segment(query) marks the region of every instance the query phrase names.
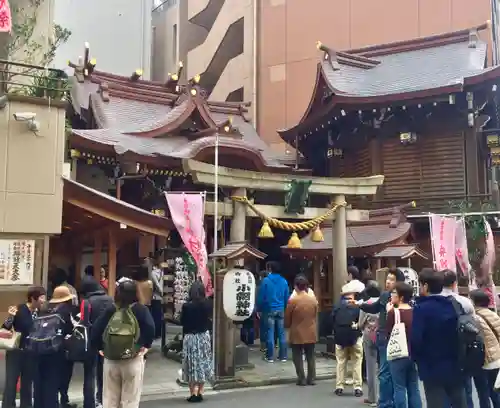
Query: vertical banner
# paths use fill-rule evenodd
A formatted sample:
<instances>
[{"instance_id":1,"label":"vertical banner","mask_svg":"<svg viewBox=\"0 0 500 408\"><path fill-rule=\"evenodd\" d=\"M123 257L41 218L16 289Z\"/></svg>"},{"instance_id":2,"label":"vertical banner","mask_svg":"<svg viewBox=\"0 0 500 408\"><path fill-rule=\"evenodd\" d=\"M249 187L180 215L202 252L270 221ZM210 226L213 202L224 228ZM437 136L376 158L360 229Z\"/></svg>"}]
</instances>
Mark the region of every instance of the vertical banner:
<instances>
[{"instance_id":1,"label":"vertical banner","mask_svg":"<svg viewBox=\"0 0 500 408\"><path fill-rule=\"evenodd\" d=\"M207 297L213 294L213 288L211 278L208 268L208 257L205 244L204 215L204 199L202 194L191 194L165 193L166 198L173 222L181 237L186 248L193 257L198 267L198 272L205 286Z\"/></svg>"},{"instance_id":2,"label":"vertical banner","mask_svg":"<svg viewBox=\"0 0 500 408\"><path fill-rule=\"evenodd\" d=\"M455 255L456 257L455 244L456 221L454 218L441 216L433 214L429 216L430 218L431 240L435 269L440 270L448 269L456 272L456 266Z\"/></svg>"},{"instance_id":3,"label":"vertical banner","mask_svg":"<svg viewBox=\"0 0 500 408\"><path fill-rule=\"evenodd\" d=\"M495 250L494 239L491 227L488 221L483 217L486 235L485 248L485 252L484 257L481 263L481 269L485 278L487 283L484 289L490 298L490 302L489 307L496 310L496 290L495 285L493 281L493 269L495 261Z\"/></svg>"},{"instance_id":4,"label":"vertical banner","mask_svg":"<svg viewBox=\"0 0 500 408\"><path fill-rule=\"evenodd\" d=\"M471 270L471 266L469 261L469 257L467 243L467 239L465 222L464 218L456 219L455 244L455 248L456 260L462 271L465 276L469 276Z\"/></svg>"},{"instance_id":5,"label":"vertical banner","mask_svg":"<svg viewBox=\"0 0 500 408\"><path fill-rule=\"evenodd\" d=\"M12 19L11 12L8 0L0 0L0 32L8 32L10 33L12 29Z\"/></svg>"}]
</instances>

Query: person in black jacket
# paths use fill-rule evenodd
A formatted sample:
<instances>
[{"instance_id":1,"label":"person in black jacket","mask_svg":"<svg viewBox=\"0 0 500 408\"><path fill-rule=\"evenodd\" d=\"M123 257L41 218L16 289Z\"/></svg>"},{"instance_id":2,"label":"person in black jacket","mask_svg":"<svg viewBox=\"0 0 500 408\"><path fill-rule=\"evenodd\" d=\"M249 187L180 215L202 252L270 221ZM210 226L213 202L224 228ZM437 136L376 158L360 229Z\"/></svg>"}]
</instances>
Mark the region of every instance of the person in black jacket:
<instances>
[{"instance_id":1,"label":"person in black jacket","mask_svg":"<svg viewBox=\"0 0 500 408\"><path fill-rule=\"evenodd\" d=\"M34 379L34 408L42 408L55 407L59 406L58 399L58 394L66 380L65 375L67 362L63 348L62 348L46 354L38 354L34 356L36 364ZM52 315L58 315L62 320L60 327L61 336L64 337L71 334L73 329L73 325L71 316L74 310L72 304L75 296L67 286L59 286L54 289L53 295L48 304L42 308L36 321L41 321L44 317ZM32 330L29 336L33 336Z\"/></svg>"},{"instance_id":2,"label":"person in black jacket","mask_svg":"<svg viewBox=\"0 0 500 408\"><path fill-rule=\"evenodd\" d=\"M104 347L103 336L111 318L118 310L130 308L136 319L139 327L140 336L136 345L139 350L138 354L131 358L119 360L110 360L104 357L104 370L105 386L103 390L103 407L115 407L138 408L142 390L144 363L144 356L151 347L155 334L155 324L148 308L137 301L137 284L133 281L128 280L122 282L118 285L115 298L116 306L108 307L98 318L91 330L91 345L98 350L100 355L104 356L103 351Z\"/></svg>"},{"instance_id":3,"label":"person in black jacket","mask_svg":"<svg viewBox=\"0 0 500 408\"><path fill-rule=\"evenodd\" d=\"M108 309L114 307L114 301L105 291L101 284L92 276L84 276L81 281L80 292L82 299L80 309L89 314L88 318L83 319L90 327L90 331L92 331L92 327L101 315ZM83 386L84 404L84 408L95 408L97 401L97 406L102 405L103 387L103 357L99 355L97 349L91 348L87 361L83 363L84 371L84 381ZM97 378L97 391L95 390L96 380Z\"/></svg>"},{"instance_id":4,"label":"person in black jacket","mask_svg":"<svg viewBox=\"0 0 500 408\"><path fill-rule=\"evenodd\" d=\"M6 376L2 404L6 408L15 408L17 379L21 377L20 400L20 408L30 408L32 405L33 371L33 362L30 354L24 348L26 342L26 338L31 330L33 322L33 318L37 316L39 310L45 301L46 293L44 287L33 286L28 289L27 298L27 302L16 306L10 307L8 311L9 315L2 327L20 333L19 348L6 351Z\"/></svg>"}]
</instances>

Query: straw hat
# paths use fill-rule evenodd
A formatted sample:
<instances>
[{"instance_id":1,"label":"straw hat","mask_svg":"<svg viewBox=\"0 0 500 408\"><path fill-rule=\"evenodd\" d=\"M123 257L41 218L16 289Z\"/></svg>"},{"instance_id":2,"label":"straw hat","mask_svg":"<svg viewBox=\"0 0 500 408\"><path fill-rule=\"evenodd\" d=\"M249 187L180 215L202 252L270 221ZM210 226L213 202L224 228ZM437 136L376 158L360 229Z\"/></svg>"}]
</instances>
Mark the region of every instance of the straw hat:
<instances>
[{"instance_id":1,"label":"straw hat","mask_svg":"<svg viewBox=\"0 0 500 408\"><path fill-rule=\"evenodd\" d=\"M55 288L51 300L50 298L50 303L54 304L66 302L75 298L75 295L71 293L70 289L66 286L59 286Z\"/></svg>"}]
</instances>

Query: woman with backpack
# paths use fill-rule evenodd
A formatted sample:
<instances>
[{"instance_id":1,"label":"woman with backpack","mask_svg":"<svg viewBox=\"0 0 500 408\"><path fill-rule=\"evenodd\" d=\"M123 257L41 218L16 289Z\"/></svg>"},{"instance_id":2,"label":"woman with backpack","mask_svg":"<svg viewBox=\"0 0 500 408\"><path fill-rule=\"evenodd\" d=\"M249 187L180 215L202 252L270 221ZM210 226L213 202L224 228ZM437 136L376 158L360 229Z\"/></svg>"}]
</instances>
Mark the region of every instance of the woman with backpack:
<instances>
[{"instance_id":1,"label":"woman with backpack","mask_svg":"<svg viewBox=\"0 0 500 408\"><path fill-rule=\"evenodd\" d=\"M211 338L209 332L211 325L211 317L212 311L210 305L206 300L205 289L202 281L195 281L192 285L189 292L189 301L183 304L181 315L181 322L184 337L183 344L183 364L182 368L183 380L189 384L190 394L187 402L199 402L203 400L203 395L204 385L207 381L211 381L213 377L213 364L211 348Z\"/></svg>"},{"instance_id":2,"label":"woman with backpack","mask_svg":"<svg viewBox=\"0 0 500 408\"><path fill-rule=\"evenodd\" d=\"M151 347L155 333L155 327L153 319L147 307L137 301L137 286L135 282L130 280L125 280L118 285L115 298L116 304L106 309L97 319L91 329L91 344L98 350L100 355L104 357L103 374L104 381L103 398L103 406L107 408L139 408L143 382L144 362L144 356Z\"/></svg>"},{"instance_id":3,"label":"woman with backpack","mask_svg":"<svg viewBox=\"0 0 500 408\"><path fill-rule=\"evenodd\" d=\"M34 357L34 408L59 407L58 395L65 376L60 373L66 373L66 358L64 348L64 338L72 333L73 325L71 315L73 311L73 302L75 296L67 286L57 286L48 304L42 307L38 317L34 319L32 328L26 340L26 348Z\"/></svg>"}]
</instances>

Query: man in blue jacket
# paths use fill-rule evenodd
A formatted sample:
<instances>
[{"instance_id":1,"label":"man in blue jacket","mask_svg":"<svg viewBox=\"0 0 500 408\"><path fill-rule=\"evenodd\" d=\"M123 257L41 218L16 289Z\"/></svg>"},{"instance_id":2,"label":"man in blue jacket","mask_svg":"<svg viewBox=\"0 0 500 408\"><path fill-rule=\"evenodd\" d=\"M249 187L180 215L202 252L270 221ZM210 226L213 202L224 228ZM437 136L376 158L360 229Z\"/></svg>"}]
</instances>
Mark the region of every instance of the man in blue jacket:
<instances>
[{"instance_id":1,"label":"man in blue jacket","mask_svg":"<svg viewBox=\"0 0 500 408\"><path fill-rule=\"evenodd\" d=\"M258 292L257 305L258 310L267 316L267 346L266 359L269 363L274 361L274 347L275 329L276 327L279 346L279 360L286 361L287 357L287 348L284 324L284 313L289 297L290 293L287 281L279 274L279 264L276 262L270 262L267 264L269 271L268 276L263 279Z\"/></svg>"},{"instance_id":2,"label":"man in blue jacket","mask_svg":"<svg viewBox=\"0 0 500 408\"><path fill-rule=\"evenodd\" d=\"M428 407L443 407L447 398L452 408L467 408L466 396L464 388L464 379L459 362L458 316L450 299L441 295L443 288L443 274L430 268L424 268L419 275L420 295L417 299L413 312L413 318L410 342L412 359L416 362L420 379L423 383Z\"/></svg>"}]
</instances>

